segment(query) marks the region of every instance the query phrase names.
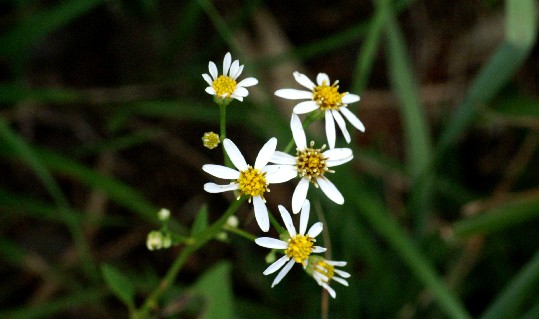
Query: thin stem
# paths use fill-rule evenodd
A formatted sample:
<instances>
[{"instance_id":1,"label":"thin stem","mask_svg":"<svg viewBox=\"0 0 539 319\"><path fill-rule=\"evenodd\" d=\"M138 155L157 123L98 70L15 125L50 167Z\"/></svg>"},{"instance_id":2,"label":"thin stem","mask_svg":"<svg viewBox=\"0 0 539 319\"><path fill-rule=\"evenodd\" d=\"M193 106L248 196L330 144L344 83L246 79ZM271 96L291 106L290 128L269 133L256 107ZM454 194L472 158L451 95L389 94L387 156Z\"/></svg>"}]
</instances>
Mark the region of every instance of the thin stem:
<instances>
[{"instance_id":1,"label":"thin stem","mask_svg":"<svg viewBox=\"0 0 539 319\"><path fill-rule=\"evenodd\" d=\"M216 103L219 105L220 111L220 137L221 143L226 137L226 109L227 103L221 102L223 103ZM223 144L221 144L223 153L224 162L226 167L232 167L232 164L226 152L225 148Z\"/></svg>"},{"instance_id":2,"label":"thin stem","mask_svg":"<svg viewBox=\"0 0 539 319\"><path fill-rule=\"evenodd\" d=\"M238 208L247 198L244 196L233 202L221 217L209 227L197 234L189 241L190 245L186 246L184 249L176 259L161 282L147 298L141 307L137 312L133 313L132 318L137 319L147 318L148 314L157 304L158 300L172 285L182 267L189 256L200 248L217 235L222 229L229 217L236 212Z\"/></svg>"},{"instance_id":3,"label":"thin stem","mask_svg":"<svg viewBox=\"0 0 539 319\"><path fill-rule=\"evenodd\" d=\"M228 232L233 233L239 236L254 242L257 237L250 233L246 231L240 229L236 227L228 226L230 225L225 224L224 226L223 224L223 229Z\"/></svg>"}]
</instances>

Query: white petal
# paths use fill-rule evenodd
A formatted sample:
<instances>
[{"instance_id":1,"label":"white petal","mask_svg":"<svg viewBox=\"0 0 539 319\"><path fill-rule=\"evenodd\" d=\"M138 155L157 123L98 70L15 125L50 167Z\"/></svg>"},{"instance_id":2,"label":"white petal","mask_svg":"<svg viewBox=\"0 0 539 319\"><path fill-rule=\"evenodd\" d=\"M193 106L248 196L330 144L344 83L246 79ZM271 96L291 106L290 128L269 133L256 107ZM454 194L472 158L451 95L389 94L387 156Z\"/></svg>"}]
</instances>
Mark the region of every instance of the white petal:
<instances>
[{"instance_id":1,"label":"white petal","mask_svg":"<svg viewBox=\"0 0 539 319\"><path fill-rule=\"evenodd\" d=\"M274 92L275 95L283 98L295 100L300 99L312 99L314 93L307 91L292 89L280 89Z\"/></svg>"},{"instance_id":2,"label":"white petal","mask_svg":"<svg viewBox=\"0 0 539 319\"><path fill-rule=\"evenodd\" d=\"M345 280L341 278L337 277L333 276L335 277L332 277L332 280L336 281L340 283L345 286L348 286L348 282Z\"/></svg>"},{"instance_id":3,"label":"white petal","mask_svg":"<svg viewBox=\"0 0 539 319\"><path fill-rule=\"evenodd\" d=\"M292 219L288 211L281 205L279 205L278 208L286 228L291 237L293 237L297 235L297 233L295 227L294 227Z\"/></svg>"},{"instance_id":4,"label":"white petal","mask_svg":"<svg viewBox=\"0 0 539 319\"><path fill-rule=\"evenodd\" d=\"M296 81L303 86L310 90L313 90L316 86L307 76L303 74L296 71L296 72L293 73L293 75Z\"/></svg>"},{"instance_id":5,"label":"white petal","mask_svg":"<svg viewBox=\"0 0 539 319\"><path fill-rule=\"evenodd\" d=\"M320 222L318 222L311 226L307 234L309 236L307 237L315 238L321 233L323 229L323 224Z\"/></svg>"},{"instance_id":6,"label":"white petal","mask_svg":"<svg viewBox=\"0 0 539 319\"><path fill-rule=\"evenodd\" d=\"M350 135L346 127L346 124L343 118L338 111L334 110L331 110L332 114L339 127L342 132L345 139L347 143L350 143L351 139Z\"/></svg>"},{"instance_id":7,"label":"white petal","mask_svg":"<svg viewBox=\"0 0 539 319\"><path fill-rule=\"evenodd\" d=\"M322 85L324 82L325 80L325 84L329 86L330 85L330 80L327 74L325 73L319 73L317 76L316 80L318 85Z\"/></svg>"},{"instance_id":8,"label":"white petal","mask_svg":"<svg viewBox=\"0 0 539 319\"><path fill-rule=\"evenodd\" d=\"M234 75L238 72L239 66L239 62L240 61L236 60L231 64L230 71L230 75L228 76L234 79Z\"/></svg>"},{"instance_id":9,"label":"white petal","mask_svg":"<svg viewBox=\"0 0 539 319\"><path fill-rule=\"evenodd\" d=\"M341 107L339 110L354 127L362 132L366 131L365 130L365 128L363 124L356 115L352 113L349 109L345 107Z\"/></svg>"},{"instance_id":10,"label":"white petal","mask_svg":"<svg viewBox=\"0 0 539 319\"><path fill-rule=\"evenodd\" d=\"M244 65L240 65L237 70L235 74L231 74L231 76L230 77L234 80L236 80L241 74L244 68Z\"/></svg>"},{"instance_id":11,"label":"white petal","mask_svg":"<svg viewBox=\"0 0 539 319\"><path fill-rule=\"evenodd\" d=\"M255 218L259 226L262 231L267 232L269 229L269 220L268 211L265 203L263 199L259 196L254 196L253 199L253 204L254 208Z\"/></svg>"},{"instance_id":12,"label":"white petal","mask_svg":"<svg viewBox=\"0 0 539 319\"><path fill-rule=\"evenodd\" d=\"M210 86L208 87L206 87L205 92L207 92L207 93L212 95L216 95L216 92L214 88Z\"/></svg>"},{"instance_id":13,"label":"white petal","mask_svg":"<svg viewBox=\"0 0 539 319\"><path fill-rule=\"evenodd\" d=\"M267 171L266 180L268 184L274 184L286 182L294 178L298 175L297 170L295 166L287 165L269 165L264 168L271 168L263 171Z\"/></svg>"},{"instance_id":14,"label":"white petal","mask_svg":"<svg viewBox=\"0 0 539 319\"><path fill-rule=\"evenodd\" d=\"M259 152L254 165L254 168L258 169L262 169L269 161L273 155L275 151L277 143L277 139L275 137L271 137L268 142L266 142Z\"/></svg>"},{"instance_id":15,"label":"white petal","mask_svg":"<svg viewBox=\"0 0 539 319\"><path fill-rule=\"evenodd\" d=\"M284 164L295 165L296 163L296 157L280 151L275 151L275 152L270 160L270 162L278 164Z\"/></svg>"},{"instance_id":16,"label":"white petal","mask_svg":"<svg viewBox=\"0 0 539 319\"><path fill-rule=\"evenodd\" d=\"M213 183L206 183L204 186L204 190L209 193L219 193L227 191L230 191L238 189L238 184L234 183L233 183L226 185L220 185Z\"/></svg>"},{"instance_id":17,"label":"white petal","mask_svg":"<svg viewBox=\"0 0 539 319\"><path fill-rule=\"evenodd\" d=\"M202 170L216 177L224 179L238 179L240 175L240 172L231 168L224 166L220 165L208 164L207 164L202 166Z\"/></svg>"},{"instance_id":18,"label":"white petal","mask_svg":"<svg viewBox=\"0 0 539 319\"><path fill-rule=\"evenodd\" d=\"M217 79L218 75L218 70L214 62L210 61L209 64L209 70L211 77L212 75L213 80Z\"/></svg>"},{"instance_id":19,"label":"white petal","mask_svg":"<svg viewBox=\"0 0 539 319\"><path fill-rule=\"evenodd\" d=\"M323 282L322 287L327 290L331 297L334 299L336 298L336 294L335 292L328 284L324 283Z\"/></svg>"},{"instance_id":20,"label":"white petal","mask_svg":"<svg viewBox=\"0 0 539 319\"><path fill-rule=\"evenodd\" d=\"M302 206L306 199L310 181L306 178L301 178L299 182L294 191L292 199L292 210L294 214L296 214L300 211Z\"/></svg>"},{"instance_id":21,"label":"white petal","mask_svg":"<svg viewBox=\"0 0 539 319\"><path fill-rule=\"evenodd\" d=\"M281 240L269 237L262 237L255 239L255 243L260 246L263 247L273 249L284 249L288 248L288 243L285 242Z\"/></svg>"},{"instance_id":22,"label":"white petal","mask_svg":"<svg viewBox=\"0 0 539 319\"><path fill-rule=\"evenodd\" d=\"M253 77L249 77L249 78L244 79L237 84L237 86L245 87L249 87L258 84L258 80L257 79Z\"/></svg>"},{"instance_id":23,"label":"white petal","mask_svg":"<svg viewBox=\"0 0 539 319\"><path fill-rule=\"evenodd\" d=\"M327 248L326 248L319 246L314 246L313 249L313 251L311 252L316 253L321 253L327 251Z\"/></svg>"},{"instance_id":24,"label":"white petal","mask_svg":"<svg viewBox=\"0 0 539 319\"><path fill-rule=\"evenodd\" d=\"M307 148L306 136L301 122L299 118L296 114L292 114L290 126L296 146L298 149L303 150Z\"/></svg>"},{"instance_id":25,"label":"white petal","mask_svg":"<svg viewBox=\"0 0 539 319\"><path fill-rule=\"evenodd\" d=\"M353 153L351 149L347 148L333 148L335 149L328 150L324 152L323 151L323 156L329 159L326 162L326 163L328 167L332 167L340 165L345 163L348 162L353 159Z\"/></svg>"},{"instance_id":26,"label":"white petal","mask_svg":"<svg viewBox=\"0 0 539 319\"><path fill-rule=\"evenodd\" d=\"M347 262L345 261L337 261L325 260L325 262L333 266L338 266L342 267L347 265Z\"/></svg>"},{"instance_id":27,"label":"white petal","mask_svg":"<svg viewBox=\"0 0 539 319\"><path fill-rule=\"evenodd\" d=\"M241 102L243 102L243 98L242 96L238 96L238 95L233 94L229 97L236 99Z\"/></svg>"},{"instance_id":28,"label":"white petal","mask_svg":"<svg viewBox=\"0 0 539 319\"><path fill-rule=\"evenodd\" d=\"M326 195L327 197L336 203L341 205L344 203L344 199L342 195L334 185L331 181L324 177L320 177L316 179L316 180L321 189Z\"/></svg>"},{"instance_id":29,"label":"white petal","mask_svg":"<svg viewBox=\"0 0 539 319\"><path fill-rule=\"evenodd\" d=\"M237 169L241 171L245 171L248 167L248 166L243 156L237 147L230 139L226 138L223 142L224 147L226 152L230 159Z\"/></svg>"},{"instance_id":30,"label":"white petal","mask_svg":"<svg viewBox=\"0 0 539 319\"><path fill-rule=\"evenodd\" d=\"M354 94L347 93L342 99L342 103L346 104L355 103L353 102L357 102L361 99L360 98L358 95Z\"/></svg>"},{"instance_id":31,"label":"white petal","mask_svg":"<svg viewBox=\"0 0 539 319\"><path fill-rule=\"evenodd\" d=\"M231 60L232 60L230 52L228 52L225 56L223 62L223 75L227 76L228 74L229 69L231 64Z\"/></svg>"},{"instance_id":32,"label":"white petal","mask_svg":"<svg viewBox=\"0 0 539 319\"><path fill-rule=\"evenodd\" d=\"M292 258L282 269L278 274L272 284L272 288L279 283L290 270L294 264L295 262L294 258L293 260Z\"/></svg>"},{"instance_id":33,"label":"white petal","mask_svg":"<svg viewBox=\"0 0 539 319\"><path fill-rule=\"evenodd\" d=\"M309 200L306 199L303 204L301 211L300 220L300 227L299 231L301 235L305 235L306 229L307 231L307 226L309 218L310 212L310 204Z\"/></svg>"},{"instance_id":34,"label":"white petal","mask_svg":"<svg viewBox=\"0 0 539 319\"><path fill-rule=\"evenodd\" d=\"M233 93L236 96L245 97L249 95L249 93L247 89L243 87L237 86L236 87Z\"/></svg>"},{"instance_id":35,"label":"white petal","mask_svg":"<svg viewBox=\"0 0 539 319\"><path fill-rule=\"evenodd\" d=\"M344 271L338 269L334 269L334 272L337 274L341 277L345 278L349 278L351 275L348 273Z\"/></svg>"},{"instance_id":36,"label":"white petal","mask_svg":"<svg viewBox=\"0 0 539 319\"><path fill-rule=\"evenodd\" d=\"M268 275L273 273L281 268L290 258L286 255L284 256L283 256L273 263L263 272L264 275Z\"/></svg>"},{"instance_id":37,"label":"white petal","mask_svg":"<svg viewBox=\"0 0 539 319\"><path fill-rule=\"evenodd\" d=\"M332 149L335 147L336 134L335 129L335 125L334 120L332 114L330 110L326 110L325 113L325 125L329 148Z\"/></svg>"},{"instance_id":38,"label":"white petal","mask_svg":"<svg viewBox=\"0 0 539 319\"><path fill-rule=\"evenodd\" d=\"M303 114L311 112L319 108L319 106L316 102L311 100L312 101L306 101L298 103L293 109L293 113L298 114Z\"/></svg>"},{"instance_id":39,"label":"white petal","mask_svg":"<svg viewBox=\"0 0 539 319\"><path fill-rule=\"evenodd\" d=\"M202 73L202 76L206 82L207 82L209 86L212 86L213 85L213 81L209 75L204 73L203 75Z\"/></svg>"}]
</instances>

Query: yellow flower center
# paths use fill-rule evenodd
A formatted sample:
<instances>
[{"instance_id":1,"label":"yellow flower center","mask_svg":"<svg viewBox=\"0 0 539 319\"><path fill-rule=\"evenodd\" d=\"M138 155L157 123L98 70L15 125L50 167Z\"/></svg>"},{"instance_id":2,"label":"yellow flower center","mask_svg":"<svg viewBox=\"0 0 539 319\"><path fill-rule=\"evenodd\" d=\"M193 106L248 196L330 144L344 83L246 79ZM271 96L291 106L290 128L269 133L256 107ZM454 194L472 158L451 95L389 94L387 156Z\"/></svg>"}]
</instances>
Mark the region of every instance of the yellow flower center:
<instances>
[{"instance_id":1,"label":"yellow flower center","mask_svg":"<svg viewBox=\"0 0 539 319\"><path fill-rule=\"evenodd\" d=\"M307 176L311 182L315 182L316 177L323 176L326 171L328 171L326 160L328 159L322 155L325 145L320 149L314 149L314 142L310 142L310 148L303 150L298 150L296 154L296 165L299 175L303 177Z\"/></svg>"},{"instance_id":2,"label":"yellow flower center","mask_svg":"<svg viewBox=\"0 0 539 319\"><path fill-rule=\"evenodd\" d=\"M240 173L240 176L237 181L239 185L238 188L242 195L257 196L262 196L268 189L268 185L266 181L265 174L259 170L249 166L246 170Z\"/></svg>"},{"instance_id":3,"label":"yellow flower center","mask_svg":"<svg viewBox=\"0 0 539 319\"><path fill-rule=\"evenodd\" d=\"M327 277L327 280L322 279L322 281L326 283L330 281L332 278L334 274L334 266L329 264L323 260L318 262L317 263L314 269L319 273Z\"/></svg>"},{"instance_id":4,"label":"yellow flower center","mask_svg":"<svg viewBox=\"0 0 539 319\"><path fill-rule=\"evenodd\" d=\"M233 93L235 89L237 84L235 80L227 76L223 75L222 75L217 78L217 79L213 81L212 86L215 91L216 91L216 95L220 97L229 97Z\"/></svg>"},{"instance_id":5,"label":"yellow flower center","mask_svg":"<svg viewBox=\"0 0 539 319\"><path fill-rule=\"evenodd\" d=\"M211 149L217 147L220 142L220 140L219 135L213 132L205 132L202 138L203 144L206 148Z\"/></svg>"},{"instance_id":6,"label":"yellow flower center","mask_svg":"<svg viewBox=\"0 0 539 319\"><path fill-rule=\"evenodd\" d=\"M314 238L298 234L292 238L289 239L288 243L288 247L285 251L285 254L289 257L294 259L298 263L302 263L305 267L305 262L313 250L312 245L313 247Z\"/></svg>"},{"instance_id":7,"label":"yellow flower center","mask_svg":"<svg viewBox=\"0 0 539 319\"><path fill-rule=\"evenodd\" d=\"M317 86L313 89L313 99L320 107L320 109L324 111L330 109L338 109L342 104L342 98L348 93L339 93L338 81L336 81L330 86L327 85L325 79L321 85Z\"/></svg>"}]
</instances>

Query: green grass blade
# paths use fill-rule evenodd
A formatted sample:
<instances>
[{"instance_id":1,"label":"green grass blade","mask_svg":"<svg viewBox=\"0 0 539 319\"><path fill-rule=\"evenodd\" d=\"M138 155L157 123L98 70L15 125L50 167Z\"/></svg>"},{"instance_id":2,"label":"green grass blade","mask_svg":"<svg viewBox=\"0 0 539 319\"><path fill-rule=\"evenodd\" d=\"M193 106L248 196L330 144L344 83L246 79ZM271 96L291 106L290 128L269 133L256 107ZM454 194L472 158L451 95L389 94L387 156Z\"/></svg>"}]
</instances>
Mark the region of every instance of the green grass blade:
<instances>
[{"instance_id":1,"label":"green grass blade","mask_svg":"<svg viewBox=\"0 0 539 319\"><path fill-rule=\"evenodd\" d=\"M231 279L231 265L227 262L223 262L214 266L203 274L194 285L195 290L205 297L206 301L206 309L200 317L202 319L232 319L234 306Z\"/></svg>"},{"instance_id":2,"label":"green grass blade","mask_svg":"<svg viewBox=\"0 0 539 319\"><path fill-rule=\"evenodd\" d=\"M498 296L479 319L493 319L514 318L514 314L518 309L522 301L529 297L529 293L536 287L539 282L539 252L537 252L531 261L526 264L520 272L516 276Z\"/></svg>"}]
</instances>

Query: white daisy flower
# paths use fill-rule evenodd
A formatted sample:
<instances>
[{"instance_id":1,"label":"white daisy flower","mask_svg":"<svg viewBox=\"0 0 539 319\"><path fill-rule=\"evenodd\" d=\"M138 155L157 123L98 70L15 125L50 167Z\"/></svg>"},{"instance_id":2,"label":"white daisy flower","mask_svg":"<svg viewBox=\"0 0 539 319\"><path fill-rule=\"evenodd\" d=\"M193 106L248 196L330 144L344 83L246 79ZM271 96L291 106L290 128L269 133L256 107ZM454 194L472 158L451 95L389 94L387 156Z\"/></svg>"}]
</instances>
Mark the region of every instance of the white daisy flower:
<instances>
[{"instance_id":1,"label":"white daisy flower","mask_svg":"<svg viewBox=\"0 0 539 319\"><path fill-rule=\"evenodd\" d=\"M296 157L283 152L276 151L270 161L273 163L280 164L282 174L289 177L299 175L301 178L292 196L292 210L294 214L298 213L303 203L306 199L310 182L323 191L327 197L336 203L341 205L345 202L342 195L335 186L324 174L328 172L333 173L329 168L335 166L340 165L352 160L353 156L352 150L348 148L336 148L324 151L325 145L318 149L314 148L314 141L307 145L306 138L300 119L296 114L292 114L291 121L291 128L296 147Z\"/></svg>"},{"instance_id":2,"label":"white daisy flower","mask_svg":"<svg viewBox=\"0 0 539 319\"><path fill-rule=\"evenodd\" d=\"M350 277L351 275L344 271L334 268L337 266L341 267L347 264L345 261L336 261L328 260L322 257L313 255L309 257L309 266L306 270L316 281L318 284L328 291L332 298L336 297L335 291L330 287L329 283L333 280L345 286L348 286L348 282L344 279Z\"/></svg>"},{"instance_id":3,"label":"white daisy flower","mask_svg":"<svg viewBox=\"0 0 539 319\"><path fill-rule=\"evenodd\" d=\"M273 154L276 148L277 142L277 138L271 138L261 149L256 159L254 166L248 165L236 145L230 139L224 139L223 143L225 150L236 169L220 165L207 164L202 167L204 171L218 178L233 180L230 184L224 185L220 185L213 183L205 183L204 190L210 193L217 193L229 191L239 190L240 196L245 195L249 196L249 202L253 203L256 221L261 229L266 233L269 229L269 220L267 208L265 202L264 194L269 191L268 184L285 182L290 179L287 174L283 174L283 172L278 165L267 165Z\"/></svg>"},{"instance_id":4,"label":"white daisy flower","mask_svg":"<svg viewBox=\"0 0 539 319\"><path fill-rule=\"evenodd\" d=\"M224 58L223 63L223 74L219 76L217 67L215 63L211 61L209 63L209 71L210 75L206 74L202 74L202 76L209 86L205 90L207 93L223 99L236 99L242 102L244 97L248 96L249 93L246 87L252 86L257 84L258 80L252 77L244 79L238 83L236 81L243 71L244 65L240 65L238 60L232 61L231 54L227 53Z\"/></svg>"},{"instance_id":5,"label":"white daisy flower","mask_svg":"<svg viewBox=\"0 0 539 319\"><path fill-rule=\"evenodd\" d=\"M309 101L304 101L297 104L292 111L296 114L305 114L319 109L325 113L325 121L326 133L330 149L334 148L336 138L335 123L336 121L347 142L350 143L351 138L346 126L343 116L357 129L364 132L365 128L363 124L356 115L347 108L348 104L360 101L360 96L346 92L342 93L339 92L338 80L331 85L328 75L324 73L319 73L316 78L317 86L305 75L295 71L293 74L297 82L310 91L291 89L280 89L275 92L275 95L286 99L297 100L307 99Z\"/></svg>"},{"instance_id":6,"label":"white daisy flower","mask_svg":"<svg viewBox=\"0 0 539 319\"><path fill-rule=\"evenodd\" d=\"M271 274L281 269L271 285L273 287L280 282L293 266L296 262L302 264L304 268L308 266L308 259L311 253L320 253L326 251L326 248L318 246L313 246L315 239L321 232L324 225L320 222L315 223L306 233L310 210L310 204L307 199L303 205L300 220L299 234L293 224L291 216L287 210L281 205L278 206L280 212L288 233L285 240L266 237L257 238L255 241L258 245L266 248L283 250L285 255L271 264L263 273L265 276Z\"/></svg>"}]
</instances>

